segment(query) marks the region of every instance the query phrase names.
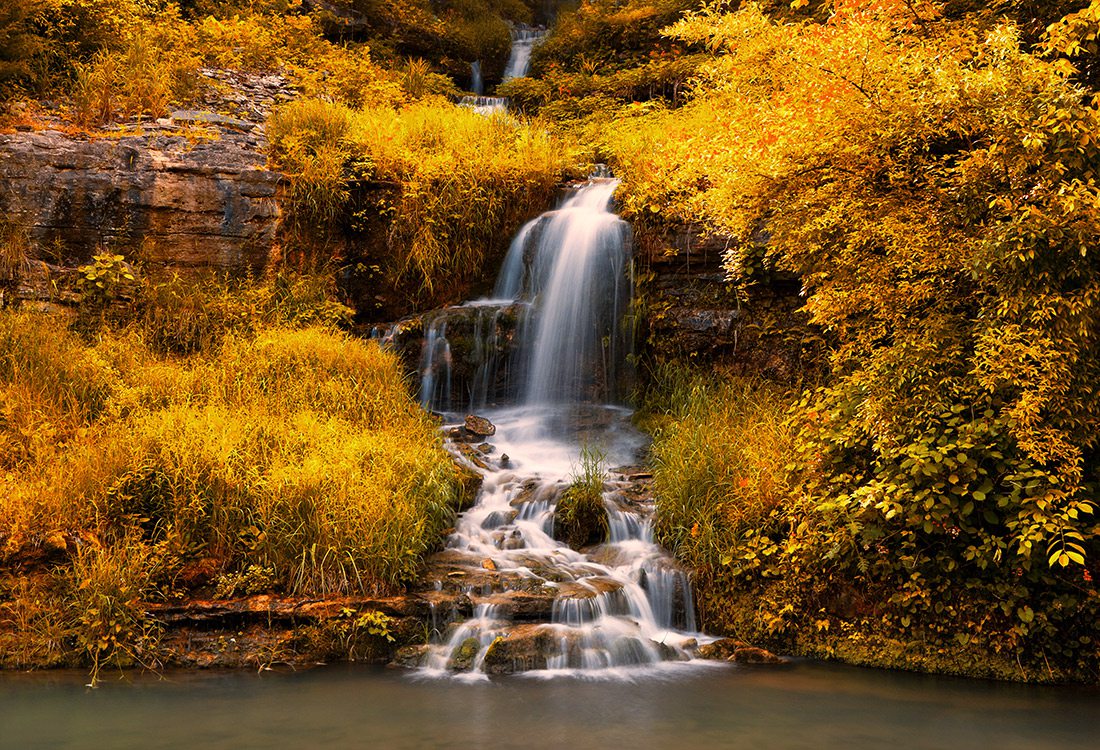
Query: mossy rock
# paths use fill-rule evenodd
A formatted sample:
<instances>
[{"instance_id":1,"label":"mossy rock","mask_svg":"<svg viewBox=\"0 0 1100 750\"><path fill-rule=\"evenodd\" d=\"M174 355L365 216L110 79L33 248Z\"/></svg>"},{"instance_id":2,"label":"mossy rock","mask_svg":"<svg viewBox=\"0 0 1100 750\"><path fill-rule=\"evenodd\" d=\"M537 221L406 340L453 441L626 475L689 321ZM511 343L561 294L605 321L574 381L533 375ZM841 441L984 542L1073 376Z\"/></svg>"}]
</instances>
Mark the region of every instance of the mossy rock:
<instances>
[{"instance_id":1,"label":"mossy rock","mask_svg":"<svg viewBox=\"0 0 1100 750\"><path fill-rule=\"evenodd\" d=\"M469 671L473 666L475 660L481 648L480 641L474 637L469 637L456 647L452 653L447 665L449 669L456 671Z\"/></svg>"},{"instance_id":2,"label":"mossy rock","mask_svg":"<svg viewBox=\"0 0 1100 750\"><path fill-rule=\"evenodd\" d=\"M603 503L602 494L588 487L575 485L568 488L560 497L554 513L554 538L577 550L589 546L601 544L608 540L609 532L609 521L607 511Z\"/></svg>"}]
</instances>

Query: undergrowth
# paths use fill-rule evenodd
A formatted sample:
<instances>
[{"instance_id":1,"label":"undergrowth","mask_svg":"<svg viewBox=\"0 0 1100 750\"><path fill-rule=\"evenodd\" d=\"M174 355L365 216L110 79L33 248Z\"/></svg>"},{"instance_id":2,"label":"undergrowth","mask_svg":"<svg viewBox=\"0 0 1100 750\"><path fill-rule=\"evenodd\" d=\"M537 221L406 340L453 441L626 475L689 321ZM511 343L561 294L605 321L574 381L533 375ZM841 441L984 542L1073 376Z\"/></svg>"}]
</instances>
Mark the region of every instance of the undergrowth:
<instances>
[{"instance_id":1,"label":"undergrowth","mask_svg":"<svg viewBox=\"0 0 1100 750\"><path fill-rule=\"evenodd\" d=\"M331 325L323 294L304 302L311 280L287 278L224 289L210 281L193 288L177 278L152 287L129 321L106 315L94 333L71 331L64 317L19 311L0 311L0 661L7 667L81 663L93 668L156 664L158 625L145 615L145 602L180 596L271 592L305 596L394 593L412 578L450 520L459 483L431 422L413 403L397 360L372 342L354 340ZM183 321L199 309L206 318Z\"/></svg>"}]
</instances>

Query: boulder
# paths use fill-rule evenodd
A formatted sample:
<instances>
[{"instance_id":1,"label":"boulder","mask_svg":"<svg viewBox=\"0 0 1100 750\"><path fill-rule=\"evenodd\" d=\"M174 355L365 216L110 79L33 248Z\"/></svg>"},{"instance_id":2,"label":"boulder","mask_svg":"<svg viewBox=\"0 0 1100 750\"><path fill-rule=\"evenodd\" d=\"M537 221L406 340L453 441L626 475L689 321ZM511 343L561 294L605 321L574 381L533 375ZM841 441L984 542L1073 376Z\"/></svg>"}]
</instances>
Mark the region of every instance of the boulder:
<instances>
[{"instance_id":1,"label":"boulder","mask_svg":"<svg viewBox=\"0 0 1100 750\"><path fill-rule=\"evenodd\" d=\"M549 625L520 625L512 629L507 636L498 638L488 647L483 664L484 671L489 674L509 674L547 668L547 655L557 648L555 632Z\"/></svg>"},{"instance_id":2,"label":"boulder","mask_svg":"<svg viewBox=\"0 0 1100 750\"><path fill-rule=\"evenodd\" d=\"M448 670L461 671L469 671L473 666L475 660L481 649L481 645L478 639L473 637L467 638L454 649L447 664Z\"/></svg>"},{"instance_id":3,"label":"boulder","mask_svg":"<svg viewBox=\"0 0 1100 750\"><path fill-rule=\"evenodd\" d=\"M463 427L468 434L474 435L480 437L488 437L494 435L496 431L496 427L487 419L483 417L475 415L466 415Z\"/></svg>"}]
</instances>

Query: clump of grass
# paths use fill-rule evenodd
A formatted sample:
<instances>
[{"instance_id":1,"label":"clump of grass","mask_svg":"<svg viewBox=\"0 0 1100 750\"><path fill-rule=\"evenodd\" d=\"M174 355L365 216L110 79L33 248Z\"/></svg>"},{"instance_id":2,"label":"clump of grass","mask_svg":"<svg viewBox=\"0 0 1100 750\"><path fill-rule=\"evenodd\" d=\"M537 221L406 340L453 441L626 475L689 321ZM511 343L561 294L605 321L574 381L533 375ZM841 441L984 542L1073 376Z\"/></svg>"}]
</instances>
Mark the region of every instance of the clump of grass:
<instances>
[{"instance_id":1,"label":"clump of grass","mask_svg":"<svg viewBox=\"0 0 1100 750\"><path fill-rule=\"evenodd\" d=\"M585 445L581 450L580 466L574 469L573 480L559 498L554 513L554 536L575 549L594 544L599 544L607 540L609 531L608 514L603 502L603 493L606 476L604 469L606 456L600 449Z\"/></svg>"},{"instance_id":2,"label":"clump of grass","mask_svg":"<svg viewBox=\"0 0 1100 750\"><path fill-rule=\"evenodd\" d=\"M660 541L693 567L702 568L730 565L753 566L761 562L754 543L746 547L746 541L758 538L761 531L782 522L782 505L791 495L793 484L787 468L793 455L795 432L786 419L790 397L780 388L766 381L718 376L674 369L658 373L665 414L664 424L656 429L652 451L657 507L657 531Z\"/></svg>"}]
</instances>

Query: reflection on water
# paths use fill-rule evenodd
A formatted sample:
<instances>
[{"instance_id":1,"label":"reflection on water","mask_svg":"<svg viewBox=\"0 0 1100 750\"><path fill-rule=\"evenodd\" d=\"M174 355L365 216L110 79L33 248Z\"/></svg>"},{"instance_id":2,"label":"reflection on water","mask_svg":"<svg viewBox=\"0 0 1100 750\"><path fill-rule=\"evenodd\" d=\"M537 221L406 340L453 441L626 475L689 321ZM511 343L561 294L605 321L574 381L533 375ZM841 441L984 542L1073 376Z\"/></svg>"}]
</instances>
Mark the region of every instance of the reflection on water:
<instances>
[{"instance_id":1,"label":"reflection on water","mask_svg":"<svg viewBox=\"0 0 1100 750\"><path fill-rule=\"evenodd\" d=\"M727 668L677 673L635 682L552 680L516 677L475 684L413 680L404 672L358 667L332 667L295 674L172 675L163 680L144 678L87 691L79 674L0 675L0 748L203 748L389 748L590 748L849 748L993 748L1011 750L1095 747L1100 731L1100 691L1070 688L1041 688L835 667L805 662L781 670Z\"/></svg>"}]
</instances>

